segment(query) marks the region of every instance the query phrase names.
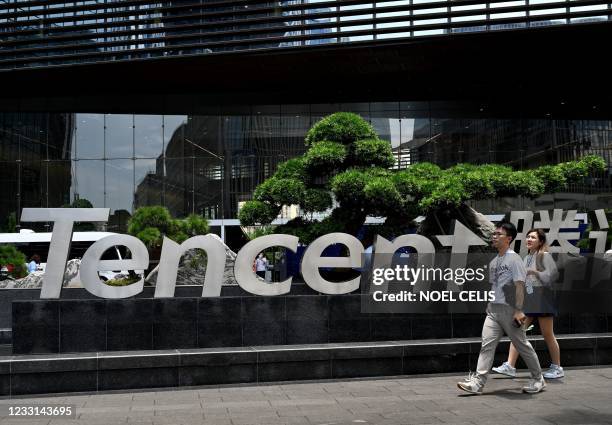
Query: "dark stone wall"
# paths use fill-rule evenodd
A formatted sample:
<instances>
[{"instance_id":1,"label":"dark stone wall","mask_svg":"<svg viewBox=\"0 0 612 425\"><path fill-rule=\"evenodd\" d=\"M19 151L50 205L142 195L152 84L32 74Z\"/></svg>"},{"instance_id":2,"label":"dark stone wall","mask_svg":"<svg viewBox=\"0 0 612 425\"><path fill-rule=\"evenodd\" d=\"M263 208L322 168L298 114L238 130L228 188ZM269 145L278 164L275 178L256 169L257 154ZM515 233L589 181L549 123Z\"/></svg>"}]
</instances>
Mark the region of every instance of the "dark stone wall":
<instances>
[{"instance_id":1,"label":"dark stone wall","mask_svg":"<svg viewBox=\"0 0 612 425\"><path fill-rule=\"evenodd\" d=\"M36 300L40 299L40 289L4 289L0 291L0 329L7 329L12 327L12 320L11 305L13 301L32 300ZM92 299L101 299L93 295L83 288L63 288L61 294L61 299L71 300ZM200 297L202 292L202 286L196 286L186 285L184 286L177 286L175 290L175 297L179 298ZM221 297L240 296L247 296L251 295L237 285L232 286L222 286ZM291 295L313 295L317 293L303 283L293 282L291 289ZM155 287L144 287L143 291L134 298L152 298L154 295Z\"/></svg>"},{"instance_id":2,"label":"dark stone wall","mask_svg":"<svg viewBox=\"0 0 612 425\"><path fill-rule=\"evenodd\" d=\"M361 300L368 295L350 294L346 295L292 295L272 297L243 296L212 298L138 298L119 300L51 300L15 301L12 306L13 324L13 353L20 354L63 353L229 347L407 340L480 337L484 314L386 314L362 313ZM610 317L604 314L561 315L556 321L557 334L610 332Z\"/></svg>"},{"instance_id":3,"label":"dark stone wall","mask_svg":"<svg viewBox=\"0 0 612 425\"><path fill-rule=\"evenodd\" d=\"M59 392L86 392L142 388L180 387L219 384L251 383L309 379L333 379L354 377L404 375L433 373L464 372L475 369L480 345L480 338L456 338L431 341L394 341L359 343L347 343L253 347L184 349L172 350L109 352L0 357L0 397ZM564 366L594 366L612 364L612 334L560 335L559 340ZM544 368L548 363L546 344L541 337L531 337L531 341ZM499 343L495 364L505 359L509 344L506 338Z\"/></svg>"}]
</instances>

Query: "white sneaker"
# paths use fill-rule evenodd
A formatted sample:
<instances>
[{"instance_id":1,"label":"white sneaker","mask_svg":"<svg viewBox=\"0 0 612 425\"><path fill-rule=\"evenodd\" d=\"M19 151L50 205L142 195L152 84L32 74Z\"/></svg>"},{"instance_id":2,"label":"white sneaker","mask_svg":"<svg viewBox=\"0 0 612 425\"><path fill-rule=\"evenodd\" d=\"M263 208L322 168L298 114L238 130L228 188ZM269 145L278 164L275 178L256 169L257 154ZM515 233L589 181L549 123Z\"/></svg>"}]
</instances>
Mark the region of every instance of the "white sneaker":
<instances>
[{"instance_id":1,"label":"white sneaker","mask_svg":"<svg viewBox=\"0 0 612 425\"><path fill-rule=\"evenodd\" d=\"M543 374L544 378L549 379L556 379L563 378L564 376L564 371L562 367L555 364L551 364L548 370Z\"/></svg>"},{"instance_id":2,"label":"white sneaker","mask_svg":"<svg viewBox=\"0 0 612 425\"><path fill-rule=\"evenodd\" d=\"M526 393L533 394L538 393L543 390L546 386L546 385L545 381L543 377L538 378L540 379L531 379L528 385L522 388L522 391Z\"/></svg>"},{"instance_id":3,"label":"white sneaker","mask_svg":"<svg viewBox=\"0 0 612 425\"><path fill-rule=\"evenodd\" d=\"M508 362L504 362L501 366L492 368L493 371L500 374L512 377L516 377L516 368L511 366Z\"/></svg>"},{"instance_id":4,"label":"white sneaker","mask_svg":"<svg viewBox=\"0 0 612 425\"><path fill-rule=\"evenodd\" d=\"M476 394L481 395L484 386L479 379L476 374L470 373L467 378L463 381L457 383L458 388L462 390L472 394Z\"/></svg>"}]
</instances>

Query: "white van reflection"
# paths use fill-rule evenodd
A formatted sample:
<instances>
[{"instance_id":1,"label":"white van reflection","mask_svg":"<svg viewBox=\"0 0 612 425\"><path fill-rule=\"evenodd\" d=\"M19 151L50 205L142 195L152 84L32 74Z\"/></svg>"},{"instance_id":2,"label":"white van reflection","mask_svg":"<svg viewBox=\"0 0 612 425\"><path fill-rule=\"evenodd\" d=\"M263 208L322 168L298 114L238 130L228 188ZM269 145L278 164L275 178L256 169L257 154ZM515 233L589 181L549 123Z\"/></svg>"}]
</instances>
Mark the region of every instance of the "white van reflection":
<instances>
[{"instance_id":1,"label":"white van reflection","mask_svg":"<svg viewBox=\"0 0 612 425\"><path fill-rule=\"evenodd\" d=\"M41 261L37 266L36 272L40 273L45 271L51 238L52 233L48 232L43 232L39 233L29 229L21 229L20 233L0 233L0 245L13 245L20 251L25 254L28 261L36 254L40 257ZM107 236L116 235L116 233L110 232L93 232L73 232L72 240L70 250L68 257L68 264L73 260L80 260L89 247L95 242ZM127 249L122 246L114 246L107 250L102 256L101 260L122 260L129 256ZM113 271L99 271L100 281L104 282L121 277L125 277L129 274L127 270L117 270ZM71 279L80 283L80 276L78 274ZM135 270L136 274L143 274L145 270Z\"/></svg>"}]
</instances>

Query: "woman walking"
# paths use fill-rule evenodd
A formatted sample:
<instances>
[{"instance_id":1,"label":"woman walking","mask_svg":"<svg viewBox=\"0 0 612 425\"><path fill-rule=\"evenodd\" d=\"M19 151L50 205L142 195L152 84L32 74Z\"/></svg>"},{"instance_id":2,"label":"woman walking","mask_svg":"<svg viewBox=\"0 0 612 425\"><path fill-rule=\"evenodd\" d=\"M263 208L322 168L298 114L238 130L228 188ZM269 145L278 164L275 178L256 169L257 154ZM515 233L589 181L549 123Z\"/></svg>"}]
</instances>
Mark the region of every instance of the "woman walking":
<instances>
[{"instance_id":1,"label":"woman walking","mask_svg":"<svg viewBox=\"0 0 612 425\"><path fill-rule=\"evenodd\" d=\"M546 343L552 362L548 370L542 374L547 379L555 379L564 377L564 372L560 362L560 349L553 328L553 320L556 313L553 294L552 285L559 274L554 260L548 251L545 232L541 229L531 229L527 234L526 241L528 253L523 261L527 270L525 307L524 311L527 317L524 326L528 327L537 317L541 332ZM495 372L512 377L516 376L516 364L519 354L515 347L511 344L507 361L500 366L491 369Z\"/></svg>"}]
</instances>

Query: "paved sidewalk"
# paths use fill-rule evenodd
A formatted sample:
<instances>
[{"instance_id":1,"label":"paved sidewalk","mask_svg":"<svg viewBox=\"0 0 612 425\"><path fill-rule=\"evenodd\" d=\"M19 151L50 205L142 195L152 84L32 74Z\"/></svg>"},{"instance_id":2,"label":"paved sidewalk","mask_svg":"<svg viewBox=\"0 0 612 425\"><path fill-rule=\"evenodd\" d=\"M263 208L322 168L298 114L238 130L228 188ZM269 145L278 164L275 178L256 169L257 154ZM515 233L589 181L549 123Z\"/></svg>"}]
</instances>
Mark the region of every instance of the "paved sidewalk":
<instances>
[{"instance_id":1,"label":"paved sidewalk","mask_svg":"<svg viewBox=\"0 0 612 425\"><path fill-rule=\"evenodd\" d=\"M184 390L108 393L1 399L2 417L0 424L34 425L39 424L53 425L76 424L82 425L139 424L157 425L200 424L239 425L262 424L268 425L295 424L345 425L352 424L437 424L441 423L462 424L528 425L535 424L612 424L612 367L587 369L566 369L567 377L561 381L550 381L546 391L536 395L523 395L519 389L528 380L526 372L513 379L492 375L482 396L465 395L456 388L456 382L464 377L454 374L427 376L241 386L193 388ZM25 404L74 404L78 415L76 419L13 419L6 417L8 405Z\"/></svg>"}]
</instances>

